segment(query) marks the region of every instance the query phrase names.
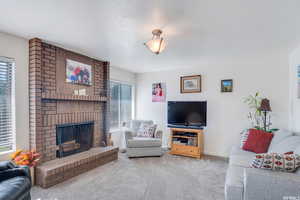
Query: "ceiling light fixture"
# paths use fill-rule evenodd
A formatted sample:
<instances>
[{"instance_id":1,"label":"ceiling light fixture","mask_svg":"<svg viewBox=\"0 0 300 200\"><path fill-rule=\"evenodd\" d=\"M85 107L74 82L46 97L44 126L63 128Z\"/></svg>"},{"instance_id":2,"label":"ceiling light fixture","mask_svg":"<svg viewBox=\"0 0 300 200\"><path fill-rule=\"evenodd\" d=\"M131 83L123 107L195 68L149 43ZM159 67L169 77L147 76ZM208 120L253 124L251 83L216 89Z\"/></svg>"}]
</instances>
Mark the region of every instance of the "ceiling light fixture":
<instances>
[{"instance_id":1,"label":"ceiling light fixture","mask_svg":"<svg viewBox=\"0 0 300 200\"><path fill-rule=\"evenodd\" d=\"M163 32L159 29L156 29L152 31L153 36L152 39L145 43L143 44L149 48L149 50L156 54L158 54L162 52L165 48L166 45L164 39L160 36L162 33Z\"/></svg>"}]
</instances>

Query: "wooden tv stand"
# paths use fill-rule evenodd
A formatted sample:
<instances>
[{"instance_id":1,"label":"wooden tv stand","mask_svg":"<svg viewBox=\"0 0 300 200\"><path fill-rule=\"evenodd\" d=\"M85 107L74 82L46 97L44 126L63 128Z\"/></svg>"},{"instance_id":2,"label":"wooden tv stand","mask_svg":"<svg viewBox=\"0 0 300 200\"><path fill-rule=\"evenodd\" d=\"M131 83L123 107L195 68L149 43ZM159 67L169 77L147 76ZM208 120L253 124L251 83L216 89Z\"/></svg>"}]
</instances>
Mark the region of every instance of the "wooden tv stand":
<instances>
[{"instance_id":1,"label":"wooden tv stand","mask_svg":"<svg viewBox=\"0 0 300 200\"><path fill-rule=\"evenodd\" d=\"M171 128L171 151L168 153L175 155L179 155L192 157L197 158L201 158L203 154L204 141L203 138L203 129L195 129L175 128ZM190 141L186 143L184 141Z\"/></svg>"}]
</instances>

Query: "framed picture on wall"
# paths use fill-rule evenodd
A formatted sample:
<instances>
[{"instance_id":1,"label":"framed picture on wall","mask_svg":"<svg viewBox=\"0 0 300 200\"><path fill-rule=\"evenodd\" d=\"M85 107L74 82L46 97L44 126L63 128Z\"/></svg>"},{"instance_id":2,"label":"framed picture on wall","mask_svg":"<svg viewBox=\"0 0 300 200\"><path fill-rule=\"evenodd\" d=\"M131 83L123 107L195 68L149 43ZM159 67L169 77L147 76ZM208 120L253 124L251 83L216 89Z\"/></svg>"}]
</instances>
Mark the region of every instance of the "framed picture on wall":
<instances>
[{"instance_id":1,"label":"framed picture on wall","mask_svg":"<svg viewBox=\"0 0 300 200\"><path fill-rule=\"evenodd\" d=\"M166 98L166 84L164 83L153 83L152 86L152 102L165 102Z\"/></svg>"},{"instance_id":2,"label":"framed picture on wall","mask_svg":"<svg viewBox=\"0 0 300 200\"><path fill-rule=\"evenodd\" d=\"M232 79L229 79L225 80L221 80L221 92L233 92L233 81Z\"/></svg>"},{"instance_id":3,"label":"framed picture on wall","mask_svg":"<svg viewBox=\"0 0 300 200\"><path fill-rule=\"evenodd\" d=\"M201 91L201 75L195 75L191 76L185 76L181 77L180 83L181 93L200 93Z\"/></svg>"},{"instance_id":4,"label":"framed picture on wall","mask_svg":"<svg viewBox=\"0 0 300 200\"><path fill-rule=\"evenodd\" d=\"M66 82L69 83L87 85L92 85L92 66L72 60L68 59L66 61Z\"/></svg>"}]
</instances>

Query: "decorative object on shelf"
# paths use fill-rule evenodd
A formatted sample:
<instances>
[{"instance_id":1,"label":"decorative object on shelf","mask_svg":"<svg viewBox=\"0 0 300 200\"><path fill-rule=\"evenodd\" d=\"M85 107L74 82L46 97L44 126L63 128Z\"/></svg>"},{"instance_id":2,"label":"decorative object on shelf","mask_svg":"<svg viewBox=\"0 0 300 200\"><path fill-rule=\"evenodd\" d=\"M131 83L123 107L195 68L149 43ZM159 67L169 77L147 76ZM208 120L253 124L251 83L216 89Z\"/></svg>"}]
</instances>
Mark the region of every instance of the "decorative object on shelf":
<instances>
[{"instance_id":1,"label":"decorative object on shelf","mask_svg":"<svg viewBox=\"0 0 300 200\"><path fill-rule=\"evenodd\" d=\"M252 128L258 129L259 130L263 130L267 132L274 132L278 130L279 129L271 129L271 124L272 126L271 119L271 111L270 102L268 99L260 97L259 91L254 94L256 95L250 95L246 98L245 98L244 102L248 104L248 105L251 110L248 114L248 118L251 122Z\"/></svg>"},{"instance_id":2,"label":"decorative object on shelf","mask_svg":"<svg viewBox=\"0 0 300 200\"><path fill-rule=\"evenodd\" d=\"M297 87L298 97L300 100L300 65L298 65L297 68Z\"/></svg>"},{"instance_id":3,"label":"decorative object on shelf","mask_svg":"<svg viewBox=\"0 0 300 200\"><path fill-rule=\"evenodd\" d=\"M85 96L86 96L86 89L79 89L78 91L78 95Z\"/></svg>"},{"instance_id":4,"label":"decorative object on shelf","mask_svg":"<svg viewBox=\"0 0 300 200\"><path fill-rule=\"evenodd\" d=\"M72 60L68 59L66 61L66 82L69 83L87 85L92 85L92 66Z\"/></svg>"},{"instance_id":5,"label":"decorative object on shelf","mask_svg":"<svg viewBox=\"0 0 300 200\"><path fill-rule=\"evenodd\" d=\"M221 92L233 92L233 81L232 79L229 79L225 80L221 80Z\"/></svg>"},{"instance_id":6,"label":"decorative object on shelf","mask_svg":"<svg viewBox=\"0 0 300 200\"><path fill-rule=\"evenodd\" d=\"M165 40L161 37L162 31L160 29L156 29L152 31L153 36L152 39L145 43L144 44L149 50L156 54L158 54L162 52L165 48L166 44L165 45Z\"/></svg>"},{"instance_id":7,"label":"decorative object on shelf","mask_svg":"<svg viewBox=\"0 0 300 200\"><path fill-rule=\"evenodd\" d=\"M185 76L181 77L180 82L181 93L200 93L201 91L201 75L195 75L191 76Z\"/></svg>"},{"instance_id":8,"label":"decorative object on shelf","mask_svg":"<svg viewBox=\"0 0 300 200\"><path fill-rule=\"evenodd\" d=\"M164 83L153 83L152 86L152 102L165 102L166 98L166 84Z\"/></svg>"},{"instance_id":9,"label":"decorative object on shelf","mask_svg":"<svg viewBox=\"0 0 300 200\"><path fill-rule=\"evenodd\" d=\"M79 95L79 90L74 90L73 93L75 95Z\"/></svg>"},{"instance_id":10,"label":"decorative object on shelf","mask_svg":"<svg viewBox=\"0 0 300 200\"><path fill-rule=\"evenodd\" d=\"M40 154L38 153L34 150L29 151L17 150L17 151L12 154L11 153L11 158L14 163L18 165L22 165L27 166L31 169L30 170L32 184L33 186L35 183L35 174L34 170L40 158Z\"/></svg>"}]
</instances>

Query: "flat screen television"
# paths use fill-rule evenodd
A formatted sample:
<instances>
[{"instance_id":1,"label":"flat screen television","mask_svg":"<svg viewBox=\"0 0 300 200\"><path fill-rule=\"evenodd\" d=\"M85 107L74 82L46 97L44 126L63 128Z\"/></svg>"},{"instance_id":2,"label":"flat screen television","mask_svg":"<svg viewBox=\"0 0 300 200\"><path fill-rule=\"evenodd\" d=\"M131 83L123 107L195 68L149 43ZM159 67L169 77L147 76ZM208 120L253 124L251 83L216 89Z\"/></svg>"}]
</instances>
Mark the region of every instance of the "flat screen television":
<instances>
[{"instance_id":1,"label":"flat screen television","mask_svg":"<svg viewBox=\"0 0 300 200\"><path fill-rule=\"evenodd\" d=\"M168 127L189 128L198 128L205 127L207 122L207 115L206 117L207 111L207 102L205 101L168 101Z\"/></svg>"}]
</instances>

